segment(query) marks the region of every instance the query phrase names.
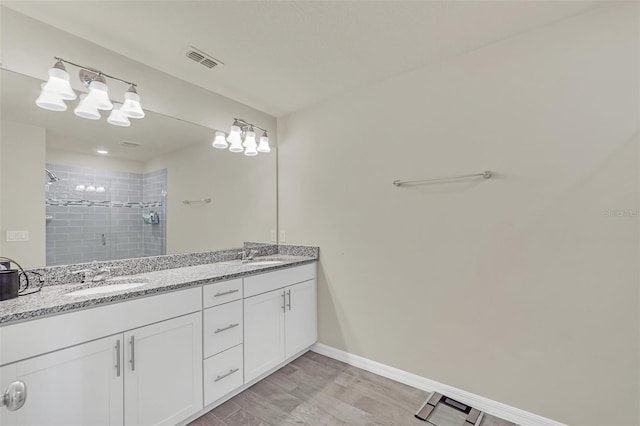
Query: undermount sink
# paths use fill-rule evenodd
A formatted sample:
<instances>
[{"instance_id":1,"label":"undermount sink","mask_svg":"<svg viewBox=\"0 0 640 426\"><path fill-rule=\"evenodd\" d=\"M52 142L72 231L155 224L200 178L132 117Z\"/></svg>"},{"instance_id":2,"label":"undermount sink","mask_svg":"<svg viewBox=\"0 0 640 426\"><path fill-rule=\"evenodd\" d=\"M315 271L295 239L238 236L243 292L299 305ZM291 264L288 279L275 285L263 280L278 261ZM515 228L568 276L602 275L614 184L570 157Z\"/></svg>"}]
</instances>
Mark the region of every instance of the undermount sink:
<instances>
[{"instance_id":1,"label":"undermount sink","mask_svg":"<svg viewBox=\"0 0 640 426\"><path fill-rule=\"evenodd\" d=\"M265 261L260 261L250 262L249 265L256 266L261 266L274 265L283 263L283 261L275 260L263 260Z\"/></svg>"},{"instance_id":2,"label":"undermount sink","mask_svg":"<svg viewBox=\"0 0 640 426\"><path fill-rule=\"evenodd\" d=\"M75 297L92 295L115 292L120 291L127 290L146 285L146 282L129 282L127 283L113 284L97 286L83 289L71 292L65 295Z\"/></svg>"}]
</instances>

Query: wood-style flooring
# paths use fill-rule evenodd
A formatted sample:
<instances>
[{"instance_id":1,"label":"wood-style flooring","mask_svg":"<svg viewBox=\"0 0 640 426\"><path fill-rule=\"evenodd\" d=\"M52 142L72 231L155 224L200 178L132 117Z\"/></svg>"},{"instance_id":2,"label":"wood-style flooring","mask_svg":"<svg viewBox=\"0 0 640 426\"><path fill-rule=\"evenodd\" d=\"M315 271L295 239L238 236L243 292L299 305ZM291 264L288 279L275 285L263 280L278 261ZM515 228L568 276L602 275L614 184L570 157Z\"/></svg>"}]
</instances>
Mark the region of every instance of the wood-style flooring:
<instances>
[{"instance_id":1,"label":"wood-style flooring","mask_svg":"<svg viewBox=\"0 0 640 426\"><path fill-rule=\"evenodd\" d=\"M304 355L192 422L188 426L230 426L331 425L430 426L427 422L420 421L413 416L428 396L426 392L413 388L309 351ZM513 424L491 416L486 416L480 426L507 426Z\"/></svg>"}]
</instances>

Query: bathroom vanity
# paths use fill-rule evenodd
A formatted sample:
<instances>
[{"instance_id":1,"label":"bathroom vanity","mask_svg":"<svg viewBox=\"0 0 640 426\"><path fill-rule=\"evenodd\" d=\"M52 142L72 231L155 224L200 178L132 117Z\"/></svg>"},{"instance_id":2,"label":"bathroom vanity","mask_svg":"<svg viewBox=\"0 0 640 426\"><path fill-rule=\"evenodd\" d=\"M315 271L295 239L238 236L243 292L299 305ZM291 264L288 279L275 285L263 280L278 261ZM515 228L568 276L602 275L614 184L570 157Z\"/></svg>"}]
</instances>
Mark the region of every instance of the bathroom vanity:
<instances>
[{"instance_id":1,"label":"bathroom vanity","mask_svg":"<svg viewBox=\"0 0 640 426\"><path fill-rule=\"evenodd\" d=\"M37 295L5 302L0 308L0 392L4 392L12 382L21 381L27 386L26 404L16 411L0 408L0 425L64 424L69 425L172 425L185 423L218 405L302 354L317 340L316 275L316 257L278 255L275 260L244 263L238 260L162 270L120 278L118 282L140 283L137 287L109 293L86 294L78 291L80 284L48 285Z\"/></svg>"}]
</instances>

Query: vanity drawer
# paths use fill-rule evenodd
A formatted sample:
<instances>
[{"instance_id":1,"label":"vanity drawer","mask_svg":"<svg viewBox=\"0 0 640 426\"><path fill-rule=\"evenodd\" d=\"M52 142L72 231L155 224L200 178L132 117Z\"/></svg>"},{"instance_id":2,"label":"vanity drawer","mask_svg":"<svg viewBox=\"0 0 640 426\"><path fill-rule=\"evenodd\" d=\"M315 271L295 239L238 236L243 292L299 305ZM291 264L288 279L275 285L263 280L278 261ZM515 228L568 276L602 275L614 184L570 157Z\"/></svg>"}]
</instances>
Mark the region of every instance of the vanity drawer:
<instances>
[{"instance_id":1,"label":"vanity drawer","mask_svg":"<svg viewBox=\"0 0 640 426\"><path fill-rule=\"evenodd\" d=\"M243 297L243 293L242 278L210 284L203 287L203 307L205 308L218 305L240 299Z\"/></svg>"},{"instance_id":2,"label":"vanity drawer","mask_svg":"<svg viewBox=\"0 0 640 426\"><path fill-rule=\"evenodd\" d=\"M204 339L203 346L205 358L218 353L243 342L243 309L242 300L236 301L204 310L204 328Z\"/></svg>"},{"instance_id":3,"label":"vanity drawer","mask_svg":"<svg viewBox=\"0 0 640 426\"><path fill-rule=\"evenodd\" d=\"M243 385L244 381L243 376L243 345L238 345L219 354L209 358L204 361L204 406L208 405L212 403Z\"/></svg>"},{"instance_id":4,"label":"vanity drawer","mask_svg":"<svg viewBox=\"0 0 640 426\"><path fill-rule=\"evenodd\" d=\"M251 276L244 278L244 297L250 297L259 294L265 293L273 290L316 278L316 262L304 265Z\"/></svg>"}]
</instances>

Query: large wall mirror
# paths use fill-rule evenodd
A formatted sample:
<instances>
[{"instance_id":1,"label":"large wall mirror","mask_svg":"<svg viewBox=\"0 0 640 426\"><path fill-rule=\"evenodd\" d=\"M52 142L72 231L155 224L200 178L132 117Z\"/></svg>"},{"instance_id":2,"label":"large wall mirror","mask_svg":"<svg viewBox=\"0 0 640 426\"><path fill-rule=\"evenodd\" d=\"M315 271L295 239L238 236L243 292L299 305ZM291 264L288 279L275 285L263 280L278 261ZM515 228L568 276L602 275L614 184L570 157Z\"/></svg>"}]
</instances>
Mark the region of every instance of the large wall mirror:
<instances>
[{"instance_id":1,"label":"large wall mirror","mask_svg":"<svg viewBox=\"0 0 640 426\"><path fill-rule=\"evenodd\" d=\"M0 222L2 226L0 254L21 260L28 266L54 265L240 247L244 241L269 242L276 234L276 150L250 157L211 147L215 130L147 110L145 119L133 120L130 127L119 127L107 123L105 111L101 120L86 120L73 115L74 102L70 102L67 112L54 112L38 108L34 102L40 91L41 81L15 72L0 69L2 136L0 143ZM102 149L109 154L98 154Z\"/></svg>"}]
</instances>

